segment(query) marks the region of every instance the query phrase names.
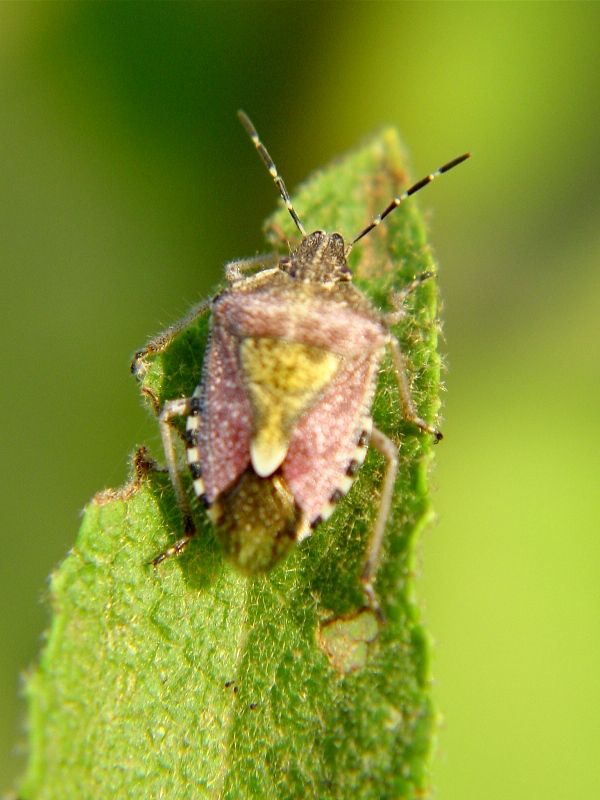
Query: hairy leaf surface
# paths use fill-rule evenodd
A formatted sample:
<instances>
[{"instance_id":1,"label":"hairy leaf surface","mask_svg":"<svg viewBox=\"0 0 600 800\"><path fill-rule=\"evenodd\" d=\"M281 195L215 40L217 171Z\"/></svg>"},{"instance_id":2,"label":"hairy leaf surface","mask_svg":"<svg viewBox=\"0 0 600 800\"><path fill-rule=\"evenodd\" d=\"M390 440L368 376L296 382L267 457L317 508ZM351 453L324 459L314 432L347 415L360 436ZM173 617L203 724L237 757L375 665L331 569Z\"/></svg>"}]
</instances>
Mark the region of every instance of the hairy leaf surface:
<instances>
[{"instance_id":1,"label":"hairy leaf surface","mask_svg":"<svg viewBox=\"0 0 600 800\"><path fill-rule=\"evenodd\" d=\"M52 621L40 662L28 683L31 745L29 767L21 789L22 798L228 798L422 798L434 724L428 685L428 647L414 598L414 550L418 535L430 514L426 491L432 441L404 421L389 361L384 361L374 408L375 423L400 445L400 468L375 588L385 615L384 625L365 609L358 577L376 511L384 463L372 449L354 486L330 519L268 575L252 579L240 575L224 560L203 511L197 510L199 534L184 554L153 569L147 562L181 536L181 523L168 477L137 455L130 485L98 494L87 507L75 546L51 579ZM387 129L310 180L294 194L294 204L307 230L337 230L350 240L406 185L405 162L396 132ZM407 202L354 248L350 260L358 285L382 307L388 306L389 292L434 267L414 201ZM435 279L423 283L407 300L407 314L395 330L408 357L413 395L421 415L432 421L438 409L439 364L437 342ZM199 380L208 322L203 318L181 333L164 352L154 358L141 388L155 410L167 399L190 395ZM284 252L299 236L283 209L266 224L270 244Z\"/></svg>"}]
</instances>

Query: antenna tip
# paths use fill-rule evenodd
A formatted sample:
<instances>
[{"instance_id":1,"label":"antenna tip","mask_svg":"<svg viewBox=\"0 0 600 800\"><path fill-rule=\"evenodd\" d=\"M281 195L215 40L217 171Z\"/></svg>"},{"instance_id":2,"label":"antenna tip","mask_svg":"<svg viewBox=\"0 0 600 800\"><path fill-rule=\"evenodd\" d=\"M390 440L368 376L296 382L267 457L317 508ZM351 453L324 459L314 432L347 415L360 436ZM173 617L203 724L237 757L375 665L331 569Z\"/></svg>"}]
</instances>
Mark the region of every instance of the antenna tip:
<instances>
[{"instance_id":1,"label":"antenna tip","mask_svg":"<svg viewBox=\"0 0 600 800\"><path fill-rule=\"evenodd\" d=\"M455 159L451 164L455 166L467 160L471 157L471 153L467 152L460 156Z\"/></svg>"},{"instance_id":2,"label":"antenna tip","mask_svg":"<svg viewBox=\"0 0 600 800\"><path fill-rule=\"evenodd\" d=\"M254 131L254 127L250 119L246 113L242 109L238 109L237 114L239 120L249 134L252 135L253 131Z\"/></svg>"},{"instance_id":3,"label":"antenna tip","mask_svg":"<svg viewBox=\"0 0 600 800\"><path fill-rule=\"evenodd\" d=\"M442 174L452 169L465 161L471 157L471 153L468 152L456 158L449 162L439 169L439 174Z\"/></svg>"}]
</instances>

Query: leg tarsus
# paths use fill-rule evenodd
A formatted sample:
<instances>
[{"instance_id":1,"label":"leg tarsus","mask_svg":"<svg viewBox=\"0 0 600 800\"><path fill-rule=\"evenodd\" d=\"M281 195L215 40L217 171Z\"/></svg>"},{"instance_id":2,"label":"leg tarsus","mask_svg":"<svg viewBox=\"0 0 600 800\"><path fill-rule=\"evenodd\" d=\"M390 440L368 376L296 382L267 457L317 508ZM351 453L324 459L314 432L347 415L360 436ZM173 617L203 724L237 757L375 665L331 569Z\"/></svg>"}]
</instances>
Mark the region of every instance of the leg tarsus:
<instances>
[{"instance_id":1,"label":"leg tarsus","mask_svg":"<svg viewBox=\"0 0 600 800\"><path fill-rule=\"evenodd\" d=\"M143 446L138 446L134 454L132 460L132 465L135 478L138 481L142 480L147 474L157 472L166 472L167 470L158 466L157 462L152 458L150 456L147 447Z\"/></svg>"},{"instance_id":2,"label":"leg tarsus","mask_svg":"<svg viewBox=\"0 0 600 800\"><path fill-rule=\"evenodd\" d=\"M366 600L366 606L376 617L380 623L385 623L385 617L375 593L373 586L371 581L362 580L364 593Z\"/></svg>"},{"instance_id":3,"label":"leg tarsus","mask_svg":"<svg viewBox=\"0 0 600 800\"><path fill-rule=\"evenodd\" d=\"M196 534L196 529L190 517L184 518L184 536L180 538L177 542L158 555L150 562L154 568L169 558L180 555L186 548L189 543Z\"/></svg>"}]
</instances>

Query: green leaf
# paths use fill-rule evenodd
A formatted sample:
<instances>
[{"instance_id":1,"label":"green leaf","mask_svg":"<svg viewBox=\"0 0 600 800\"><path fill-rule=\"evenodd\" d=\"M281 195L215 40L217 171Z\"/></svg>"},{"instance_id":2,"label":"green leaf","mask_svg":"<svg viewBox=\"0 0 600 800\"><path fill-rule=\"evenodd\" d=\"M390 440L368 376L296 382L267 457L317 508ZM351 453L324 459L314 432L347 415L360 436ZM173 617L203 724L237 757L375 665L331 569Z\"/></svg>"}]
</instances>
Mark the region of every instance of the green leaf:
<instances>
[{"instance_id":1,"label":"green leaf","mask_svg":"<svg viewBox=\"0 0 600 800\"><path fill-rule=\"evenodd\" d=\"M75 546L51 580L53 618L40 663L28 682L30 713L30 763L20 791L23 798L253 798L422 798L435 719L429 696L428 645L414 598L414 552L417 536L431 515L426 494L432 440L404 421L389 362L385 360L373 412L376 424L400 445L400 468L375 588L386 619L382 624L365 605L358 578L375 513L384 464L372 448L356 482L331 519L266 576L243 578L224 560L203 511L197 510L199 533L183 555L153 569L147 562L181 536L181 522L167 474L151 468L143 452L136 455L131 483L120 490L99 493L88 506ZM406 184L402 150L394 130L385 130L357 150L311 178L295 195L295 205L307 229L339 230L349 240ZM383 308L392 287L398 288L434 266L414 202L409 200L355 247L350 257L357 283ZM429 280L407 298L407 315L395 330L409 361L413 396L422 417L433 420L438 409L438 370L435 280ZM186 329L151 363L142 388L156 410L168 398L190 395L199 380L208 322L203 318ZM268 237L278 248L299 238L286 212L281 210L267 224Z\"/></svg>"}]
</instances>

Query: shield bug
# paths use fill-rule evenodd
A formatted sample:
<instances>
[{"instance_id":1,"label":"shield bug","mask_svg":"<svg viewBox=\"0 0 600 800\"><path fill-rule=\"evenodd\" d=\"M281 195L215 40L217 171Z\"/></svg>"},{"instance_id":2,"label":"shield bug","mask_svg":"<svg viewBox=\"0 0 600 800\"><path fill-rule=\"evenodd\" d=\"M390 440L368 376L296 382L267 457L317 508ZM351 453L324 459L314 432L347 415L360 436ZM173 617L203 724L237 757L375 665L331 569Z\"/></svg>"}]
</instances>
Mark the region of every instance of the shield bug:
<instances>
[{"instance_id":1,"label":"shield bug","mask_svg":"<svg viewBox=\"0 0 600 800\"><path fill-rule=\"evenodd\" d=\"M184 522L184 536L153 560L154 565L182 552L196 532L176 453L174 419L185 417L185 446L195 495L204 503L226 556L245 574L266 572L333 512L336 503L348 492L371 443L387 461L376 516L360 576L370 603L377 607L372 585L390 507L398 462L396 444L372 424L371 409L380 362L385 350L389 349L405 418L425 433L441 440L441 432L419 417L411 396L403 353L389 326L401 317L400 303L430 273L419 275L394 298L396 311L384 314L353 284L347 258L351 248L399 205L437 177L463 162L470 154L457 157L401 193L347 245L340 233L306 232L292 204L286 186L248 117L241 111L239 117L273 179L302 239L288 256L259 257L230 263L225 267L226 289L192 309L188 315L137 351L131 370L142 375L146 358L164 349L170 341L199 315L211 312L210 332L200 380L191 397L167 400L160 411L159 421L168 469Z\"/></svg>"}]
</instances>

